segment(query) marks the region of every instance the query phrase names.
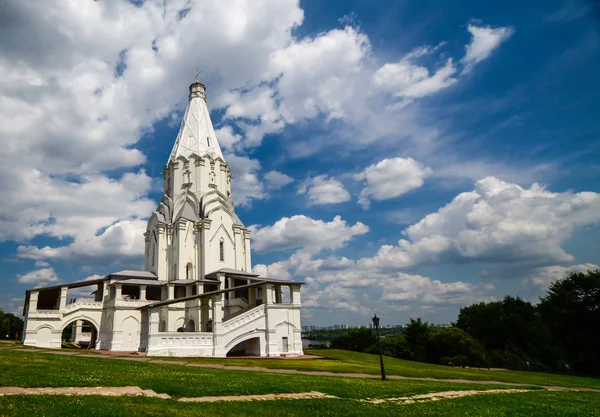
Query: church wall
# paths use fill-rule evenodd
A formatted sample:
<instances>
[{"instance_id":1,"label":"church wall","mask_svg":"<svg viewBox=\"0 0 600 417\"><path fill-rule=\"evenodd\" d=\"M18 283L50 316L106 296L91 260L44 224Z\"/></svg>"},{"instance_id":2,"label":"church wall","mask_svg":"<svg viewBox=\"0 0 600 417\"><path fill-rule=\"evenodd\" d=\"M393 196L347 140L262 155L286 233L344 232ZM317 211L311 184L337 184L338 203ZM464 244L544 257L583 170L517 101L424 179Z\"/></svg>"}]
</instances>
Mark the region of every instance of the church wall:
<instances>
[{"instance_id":1,"label":"church wall","mask_svg":"<svg viewBox=\"0 0 600 417\"><path fill-rule=\"evenodd\" d=\"M216 270L227 267L230 268L236 268L236 247L233 232L233 220L229 214L223 210L216 210L208 216L212 221L210 230L206 231L209 235L208 241L205 250L205 254L204 258L206 263L205 273L209 273ZM220 261L220 243L223 242L224 260Z\"/></svg>"}]
</instances>

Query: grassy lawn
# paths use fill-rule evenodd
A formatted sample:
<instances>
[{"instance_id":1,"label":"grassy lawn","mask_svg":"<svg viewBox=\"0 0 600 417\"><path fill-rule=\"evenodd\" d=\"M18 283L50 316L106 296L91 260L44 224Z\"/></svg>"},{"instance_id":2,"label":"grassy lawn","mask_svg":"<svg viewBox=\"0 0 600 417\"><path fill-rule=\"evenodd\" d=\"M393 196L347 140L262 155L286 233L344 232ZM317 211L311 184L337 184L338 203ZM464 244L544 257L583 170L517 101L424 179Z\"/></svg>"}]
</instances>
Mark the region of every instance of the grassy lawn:
<instances>
[{"instance_id":1,"label":"grassy lawn","mask_svg":"<svg viewBox=\"0 0 600 417\"><path fill-rule=\"evenodd\" d=\"M244 371L228 371L187 366L157 364L119 360L107 358L66 356L40 353L0 350L0 386L42 387L89 386L116 386L135 385L145 389L152 389L159 393L166 393L175 397L189 396L238 395L317 391L344 398L377 398L453 390L507 388L506 386L461 384L444 382L413 381L409 380L387 381L333 377L325 377Z\"/></svg>"},{"instance_id":2,"label":"grassy lawn","mask_svg":"<svg viewBox=\"0 0 600 417\"><path fill-rule=\"evenodd\" d=\"M397 375L411 377L423 377L443 379L491 380L512 383L522 383L535 385L596 388L600 390L600 379L594 378L542 373L500 370L449 368L451 367L409 361L388 357L383 357L387 375ZM252 366L279 369L292 369L310 371L328 371L338 373L357 373L380 374L379 356L375 355L332 349L307 349L304 353L323 356L327 359L257 359L251 358L229 359L189 358L184 359L189 362L223 364L231 366ZM181 358L170 358L174 360L181 360Z\"/></svg>"},{"instance_id":3,"label":"grassy lawn","mask_svg":"<svg viewBox=\"0 0 600 417\"><path fill-rule=\"evenodd\" d=\"M526 416L531 417L552 415L553 417L568 416L600 416L600 395L592 393L534 391L520 394L506 394L472 397L406 405L385 404L381 405L374 405L351 400L337 400L333 399L313 400L209 403L181 403L174 401L135 397L46 397L38 396L16 397L0 397L0 415L7 416L39 415L50 416L57 416L82 414L88 417L101 416L240 416L331 416L335 415L354 416L438 416Z\"/></svg>"}]
</instances>

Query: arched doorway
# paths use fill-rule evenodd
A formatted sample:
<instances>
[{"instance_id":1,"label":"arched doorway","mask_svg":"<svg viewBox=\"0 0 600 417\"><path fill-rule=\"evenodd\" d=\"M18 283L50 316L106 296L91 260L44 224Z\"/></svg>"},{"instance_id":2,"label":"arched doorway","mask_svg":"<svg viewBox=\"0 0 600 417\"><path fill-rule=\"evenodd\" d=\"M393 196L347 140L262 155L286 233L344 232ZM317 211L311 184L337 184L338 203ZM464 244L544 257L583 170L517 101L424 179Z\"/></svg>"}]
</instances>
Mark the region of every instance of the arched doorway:
<instances>
[{"instance_id":1,"label":"arched doorway","mask_svg":"<svg viewBox=\"0 0 600 417\"><path fill-rule=\"evenodd\" d=\"M79 319L77 320L73 320L64 327L61 334L61 347L66 348L95 349L98 336L98 329L92 322L84 319Z\"/></svg>"},{"instance_id":2,"label":"arched doorway","mask_svg":"<svg viewBox=\"0 0 600 417\"><path fill-rule=\"evenodd\" d=\"M228 351L226 355L227 357L238 356L261 356L260 341L260 337L255 337L244 341L237 344Z\"/></svg>"},{"instance_id":3,"label":"arched doorway","mask_svg":"<svg viewBox=\"0 0 600 417\"><path fill-rule=\"evenodd\" d=\"M186 325L185 327L185 331L188 332L195 332L196 330L195 321L192 319L190 319Z\"/></svg>"}]
</instances>

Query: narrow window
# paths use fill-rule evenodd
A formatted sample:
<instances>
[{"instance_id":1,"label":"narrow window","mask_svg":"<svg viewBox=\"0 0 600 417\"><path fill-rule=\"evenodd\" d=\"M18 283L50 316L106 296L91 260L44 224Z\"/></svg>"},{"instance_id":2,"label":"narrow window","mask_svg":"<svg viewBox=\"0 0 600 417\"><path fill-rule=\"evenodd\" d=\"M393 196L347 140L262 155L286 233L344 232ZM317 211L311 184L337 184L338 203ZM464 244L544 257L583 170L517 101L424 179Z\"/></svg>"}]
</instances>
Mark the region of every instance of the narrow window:
<instances>
[{"instance_id":1,"label":"narrow window","mask_svg":"<svg viewBox=\"0 0 600 417\"><path fill-rule=\"evenodd\" d=\"M224 243L222 240L220 243L220 261L223 262L224 262Z\"/></svg>"},{"instance_id":2,"label":"narrow window","mask_svg":"<svg viewBox=\"0 0 600 417\"><path fill-rule=\"evenodd\" d=\"M210 147L211 146L210 141L210 137L207 137L207 146Z\"/></svg>"}]
</instances>

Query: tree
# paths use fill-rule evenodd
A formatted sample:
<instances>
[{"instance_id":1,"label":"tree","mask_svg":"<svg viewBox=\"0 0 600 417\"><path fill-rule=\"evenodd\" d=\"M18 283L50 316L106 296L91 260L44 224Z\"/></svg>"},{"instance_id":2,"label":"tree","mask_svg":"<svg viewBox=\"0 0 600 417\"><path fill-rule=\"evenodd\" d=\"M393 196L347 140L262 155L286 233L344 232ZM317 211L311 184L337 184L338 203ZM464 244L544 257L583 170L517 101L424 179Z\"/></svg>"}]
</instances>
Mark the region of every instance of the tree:
<instances>
[{"instance_id":1,"label":"tree","mask_svg":"<svg viewBox=\"0 0 600 417\"><path fill-rule=\"evenodd\" d=\"M18 334L20 339L22 339L23 326L24 324L23 320L11 313L6 313L0 310L0 339L14 339L16 334Z\"/></svg>"},{"instance_id":2,"label":"tree","mask_svg":"<svg viewBox=\"0 0 600 417\"><path fill-rule=\"evenodd\" d=\"M400 334L395 334L381 338L381 347L383 355L403 359L412 359L410 348L404 336ZM378 354L379 352L377 343L376 343L369 347L366 351L367 353Z\"/></svg>"},{"instance_id":3,"label":"tree","mask_svg":"<svg viewBox=\"0 0 600 417\"><path fill-rule=\"evenodd\" d=\"M572 272L564 278L551 284L547 292L538 305L538 309L544 322L549 328L555 339L559 344L562 351L563 359L569 363L572 369L600 375L600 332L597 327L600 322L600 270L584 272Z\"/></svg>"},{"instance_id":4,"label":"tree","mask_svg":"<svg viewBox=\"0 0 600 417\"><path fill-rule=\"evenodd\" d=\"M518 297L506 296L502 301L476 304L461 309L456 323L457 327L465 331L482 343L487 350L491 353L488 358L493 366L506 367L513 369L519 369L524 367L527 360L539 370L543 369L556 368L560 360L560 353L549 329L545 324L537 308L530 303Z\"/></svg>"},{"instance_id":5,"label":"tree","mask_svg":"<svg viewBox=\"0 0 600 417\"><path fill-rule=\"evenodd\" d=\"M476 339L460 328L452 327L453 328L431 329L430 331L426 347L426 353L428 362L439 364L445 364L452 362L459 366L465 365L476 366L487 366L486 355L485 349Z\"/></svg>"},{"instance_id":6,"label":"tree","mask_svg":"<svg viewBox=\"0 0 600 417\"><path fill-rule=\"evenodd\" d=\"M412 359L418 361L426 362L426 345L431 329L430 325L426 322L422 322L421 318L414 319L410 317L410 321L404 326L404 336L411 350Z\"/></svg>"},{"instance_id":7,"label":"tree","mask_svg":"<svg viewBox=\"0 0 600 417\"><path fill-rule=\"evenodd\" d=\"M371 329L363 327L358 329L352 329L345 333L334 338L331 342L330 346L331 348L342 349L360 352L364 352L371 346L377 342L376 338Z\"/></svg>"}]
</instances>

